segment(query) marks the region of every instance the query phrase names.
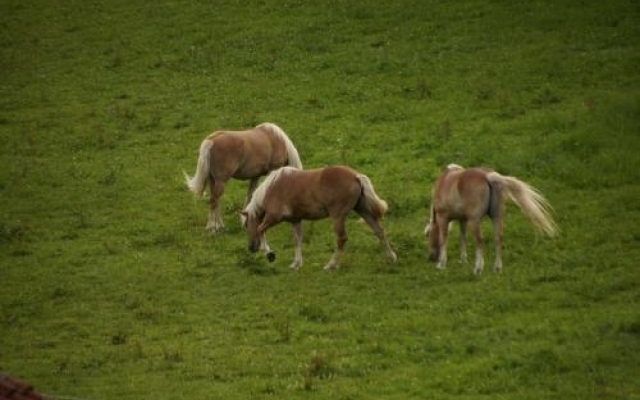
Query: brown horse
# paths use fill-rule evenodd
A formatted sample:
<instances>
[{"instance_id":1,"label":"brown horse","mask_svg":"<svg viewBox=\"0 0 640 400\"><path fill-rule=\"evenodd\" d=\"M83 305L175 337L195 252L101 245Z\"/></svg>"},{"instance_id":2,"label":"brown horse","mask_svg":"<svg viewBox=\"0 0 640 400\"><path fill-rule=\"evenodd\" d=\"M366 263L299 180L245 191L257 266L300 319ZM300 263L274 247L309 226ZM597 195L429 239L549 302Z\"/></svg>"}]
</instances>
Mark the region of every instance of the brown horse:
<instances>
[{"instance_id":1,"label":"brown horse","mask_svg":"<svg viewBox=\"0 0 640 400\"><path fill-rule=\"evenodd\" d=\"M252 129L245 131L217 131L208 136L202 143L200 147L196 173L194 177L184 174L188 188L197 195L202 196L208 182L210 190L210 214L206 229L210 231L216 231L224 227L220 213L219 200L223 193L227 181L232 178L250 181L246 196L245 207L256 188L259 178L278 168L286 166L302 169L302 164L297 150L284 131L273 123L264 123Z\"/></svg>"},{"instance_id":2,"label":"brown horse","mask_svg":"<svg viewBox=\"0 0 640 400\"><path fill-rule=\"evenodd\" d=\"M461 260L466 263L466 231L468 223L475 238L476 252L474 273L481 273L484 265L483 252L483 240L480 227L481 220L486 214L491 218L494 228L495 254L494 271L499 273L502 268L502 250L503 218L506 200L511 199L531 221L537 229L551 236L556 232L556 226L550 214L551 208L548 202L537 189L513 177L505 176L486 168L465 168L451 163L437 180L432 192L432 203L430 209L430 219L425 229L425 234L429 238L430 250L430 258L437 262L437 268L445 268L447 263L446 244L450 221L458 220L460 224L460 242Z\"/></svg>"},{"instance_id":3,"label":"brown horse","mask_svg":"<svg viewBox=\"0 0 640 400\"><path fill-rule=\"evenodd\" d=\"M372 229L383 246L390 261L395 262L397 258L389 245L379 221L387 210L387 203L377 196L368 177L344 166L333 166L313 170L303 171L288 167L281 168L271 173L258 188L244 211L249 238L249 250L254 253L260 248L265 249L269 261L273 261L275 256L266 243L264 233L271 227L283 221L292 222L295 241L295 258L290 267L295 270L302 265L302 220L315 220L329 217L333 220L334 230L337 240L337 247L325 269L330 270L338 267L339 259L347 239L345 228L345 220L350 211L355 210Z\"/></svg>"}]
</instances>

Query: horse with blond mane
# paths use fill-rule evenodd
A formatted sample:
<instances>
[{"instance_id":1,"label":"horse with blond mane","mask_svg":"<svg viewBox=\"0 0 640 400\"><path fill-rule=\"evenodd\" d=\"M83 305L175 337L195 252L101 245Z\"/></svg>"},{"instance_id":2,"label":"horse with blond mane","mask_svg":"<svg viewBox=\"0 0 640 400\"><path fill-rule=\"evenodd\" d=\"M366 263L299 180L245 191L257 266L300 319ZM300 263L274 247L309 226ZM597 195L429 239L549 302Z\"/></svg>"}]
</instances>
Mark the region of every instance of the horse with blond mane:
<instances>
[{"instance_id":1,"label":"horse with blond mane","mask_svg":"<svg viewBox=\"0 0 640 400\"><path fill-rule=\"evenodd\" d=\"M266 253L269 261L274 261L275 255L266 243L265 232L271 227L283 221L292 222L295 241L295 258L290 267L296 271L302 264L302 220L316 220L330 217L333 221L334 230L337 240L337 246L325 269L330 270L338 268L340 256L347 241L347 235L345 229L345 219L352 210L359 214L372 229L382 245L390 261L395 262L397 258L389 245L379 221L387 210L387 203L378 197L369 178L345 166L333 166L324 168L303 171L288 167L284 167L272 172L258 188L244 211L249 239L249 250L254 253L261 247Z\"/></svg>"},{"instance_id":2,"label":"horse with blond mane","mask_svg":"<svg viewBox=\"0 0 640 400\"><path fill-rule=\"evenodd\" d=\"M275 124L269 123L263 123L250 130L242 131L216 131L203 140L200 147L196 173L192 178L184 171L187 187L198 196L202 196L208 183L210 192L210 212L206 230L211 231L217 231L224 227L224 223L220 214L220 198L229 179L249 180L245 203L246 207L257 186L259 178L282 166L290 166L302 170L302 164L297 149L283 130Z\"/></svg>"},{"instance_id":3,"label":"horse with blond mane","mask_svg":"<svg viewBox=\"0 0 640 400\"><path fill-rule=\"evenodd\" d=\"M468 224L475 238L476 252L474 273L478 274L482 272L484 264L483 251L483 241L480 225L481 220L486 214L492 220L494 229L495 252L494 271L499 273L502 269L502 252L503 218L506 200L512 200L530 220L536 229L551 236L556 232L556 226L550 214L551 208L547 200L537 189L514 177L505 176L486 168L471 168L467 169L455 164L450 164L437 180L432 191L432 201L430 209L430 219L424 231L429 240L431 260L437 261L437 268L445 268L447 261L446 245L450 221L460 221L460 244L461 260L466 263L466 233Z\"/></svg>"}]
</instances>

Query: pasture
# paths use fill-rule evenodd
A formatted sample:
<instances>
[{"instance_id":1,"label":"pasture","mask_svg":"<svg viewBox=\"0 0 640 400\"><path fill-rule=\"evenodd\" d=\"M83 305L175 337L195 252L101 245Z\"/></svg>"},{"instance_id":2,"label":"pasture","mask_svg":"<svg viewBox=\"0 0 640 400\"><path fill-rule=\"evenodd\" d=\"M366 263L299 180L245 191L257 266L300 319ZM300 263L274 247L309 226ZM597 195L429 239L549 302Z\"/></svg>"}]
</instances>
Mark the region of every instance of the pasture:
<instances>
[{"instance_id":1,"label":"pasture","mask_svg":"<svg viewBox=\"0 0 640 400\"><path fill-rule=\"evenodd\" d=\"M311 4L298 0L59 1L0 1L0 370L30 382L39 392L63 399L446 399L640 399L640 53L640 7L636 1L403 1L330 0ZM399 261L391 267L371 231L353 215L345 225L349 238L337 272L322 270L335 245L330 221L304 222L304 265L294 274L287 267L294 254L291 228L285 223L269 231L269 244L278 254L275 264L247 251L247 237L236 216L244 201L247 182L230 181L221 200L225 231L212 237L205 232L209 202L194 198L184 185L182 171L194 173L199 143L214 129L247 129L265 121L279 124L295 143L306 169L344 163L369 176L390 210L381 223ZM473 275L473 263L457 263L457 240L450 240L448 269L440 271L429 260L424 234L432 183L444 166L453 162L466 166L486 165L538 187L553 206L559 233L553 240L537 234L515 206L506 207L502 274ZM491 225L485 221L485 262L493 263Z\"/></svg>"}]
</instances>

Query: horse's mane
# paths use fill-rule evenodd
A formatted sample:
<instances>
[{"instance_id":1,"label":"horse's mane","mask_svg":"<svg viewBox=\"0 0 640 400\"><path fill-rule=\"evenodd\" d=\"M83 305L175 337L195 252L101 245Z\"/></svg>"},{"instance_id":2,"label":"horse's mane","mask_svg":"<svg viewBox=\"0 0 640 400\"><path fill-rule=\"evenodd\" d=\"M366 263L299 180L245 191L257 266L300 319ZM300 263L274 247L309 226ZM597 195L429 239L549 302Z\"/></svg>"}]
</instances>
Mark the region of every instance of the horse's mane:
<instances>
[{"instance_id":1,"label":"horse's mane","mask_svg":"<svg viewBox=\"0 0 640 400\"><path fill-rule=\"evenodd\" d=\"M284 131L278 125L271 123L267 122L259 125L258 127L266 128L270 130L284 141L288 156L288 165L295 168L299 169L303 168L299 154L296 148L293 143Z\"/></svg>"},{"instance_id":2,"label":"horse's mane","mask_svg":"<svg viewBox=\"0 0 640 400\"><path fill-rule=\"evenodd\" d=\"M254 192L249 203L246 205L245 211L252 217L257 217L262 211L266 193L271 186L284 175L289 174L297 169L293 167L285 166L271 172Z\"/></svg>"}]
</instances>

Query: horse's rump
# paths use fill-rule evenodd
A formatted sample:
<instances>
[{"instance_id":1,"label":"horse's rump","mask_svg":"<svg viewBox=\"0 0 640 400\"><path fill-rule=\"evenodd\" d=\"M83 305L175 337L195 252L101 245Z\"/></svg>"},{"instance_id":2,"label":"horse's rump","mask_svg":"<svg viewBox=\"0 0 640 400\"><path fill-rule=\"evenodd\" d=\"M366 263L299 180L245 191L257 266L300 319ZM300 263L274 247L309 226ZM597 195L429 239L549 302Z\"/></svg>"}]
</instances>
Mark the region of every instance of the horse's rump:
<instances>
[{"instance_id":1,"label":"horse's rump","mask_svg":"<svg viewBox=\"0 0 640 400\"><path fill-rule=\"evenodd\" d=\"M477 168L464 169L454 164L455 167L449 166L441 176L437 180L432 192L431 219L437 214L445 214L451 219L465 219L472 214L485 213L490 209L491 189L489 183L486 178L486 170Z\"/></svg>"}]
</instances>

